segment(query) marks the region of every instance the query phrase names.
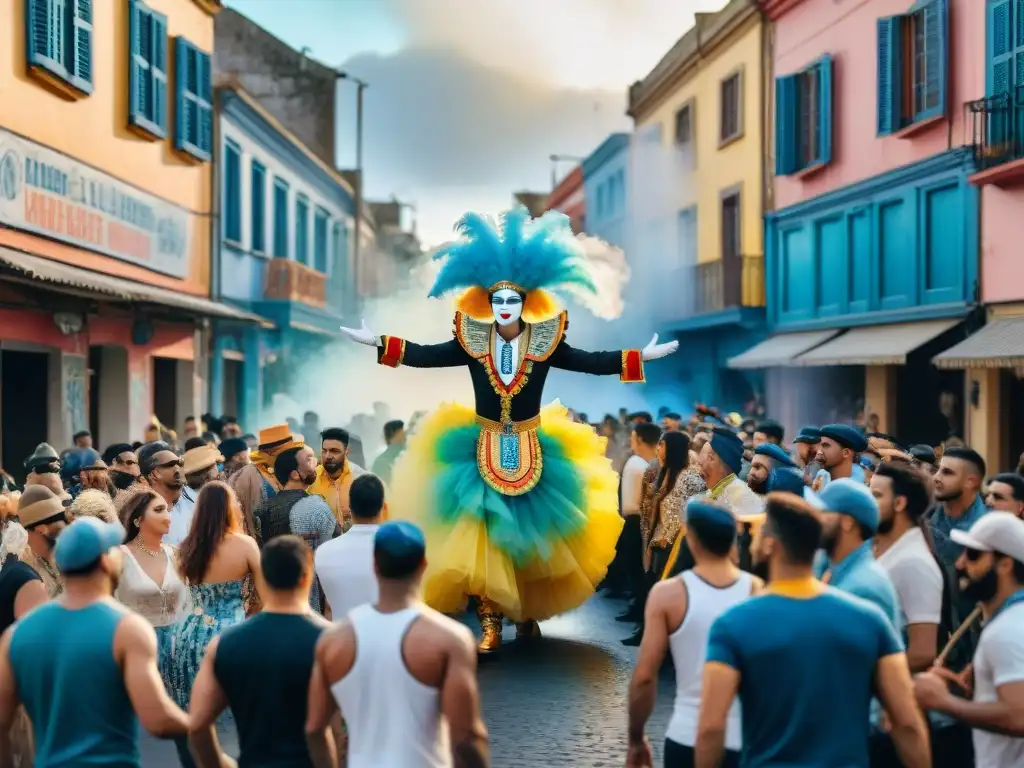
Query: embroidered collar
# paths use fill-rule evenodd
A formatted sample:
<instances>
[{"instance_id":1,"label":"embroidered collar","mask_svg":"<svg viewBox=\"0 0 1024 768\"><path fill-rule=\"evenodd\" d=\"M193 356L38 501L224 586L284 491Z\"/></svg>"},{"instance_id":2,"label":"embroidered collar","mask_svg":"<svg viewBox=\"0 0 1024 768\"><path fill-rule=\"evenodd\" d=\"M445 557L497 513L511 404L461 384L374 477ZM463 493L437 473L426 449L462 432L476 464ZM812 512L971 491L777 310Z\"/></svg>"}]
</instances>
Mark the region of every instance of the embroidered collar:
<instances>
[{"instance_id":1,"label":"embroidered collar","mask_svg":"<svg viewBox=\"0 0 1024 768\"><path fill-rule=\"evenodd\" d=\"M725 490L736 478L735 473L731 473L718 482L717 484L708 491L708 498L712 500L718 499L723 494Z\"/></svg>"}]
</instances>

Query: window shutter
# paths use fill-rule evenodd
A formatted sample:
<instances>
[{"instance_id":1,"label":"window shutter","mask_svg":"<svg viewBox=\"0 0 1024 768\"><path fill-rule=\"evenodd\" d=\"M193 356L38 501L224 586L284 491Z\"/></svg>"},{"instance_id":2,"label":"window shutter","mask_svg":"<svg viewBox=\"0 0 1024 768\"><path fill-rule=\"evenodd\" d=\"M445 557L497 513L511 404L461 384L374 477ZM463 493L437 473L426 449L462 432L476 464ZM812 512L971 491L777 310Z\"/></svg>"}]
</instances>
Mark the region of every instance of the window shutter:
<instances>
[{"instance_id":1,"label":"window shutter","mask_svg":"<svg viewBox=\"0 0 1024 768\"><path fill-rule=\"evenodd\" d=\"M144 112L146 103L146 81L148 77L148 65L143 58L142 37L144 26L143 22L146 11L139 3L132 1L129 6L129 122L133 124L138 124L138 118L145 118Z\"/></svg>"},{"instance_id":2,"label":"window shutter","mask_svg":"<svg viewBox=\"0 0 1024 768\"><path fill-rule=\"evenodd\" d=\"M948 0L931 0L930 6L925 9L925 37L927 54L926 69L926 82L934 80L937 84L939 100L934 112L938 115L946 116L947 104L949 58L948 35Z\"/></svg>"},{"instance_id":3,"label":"window shutter","mask_svg":"<svg viewBox=\"0 0 1024 768\"><path fill-rule=\"evenodd\" d=\"M797 171L797 125L797 79L795 75L776 78L775 83L776 102L775 107L775 153L776 175L787 175Z\"/></svg>"},{"instance_id":4,"label":"window shutter","mask_svg":"<svg viewBox=\"0 0 1024 768\"><path fill-rule=\"evenodd\" d=\"M33 66L40 59L52 59L51 39L49 33L49 4L47 0L27 0L26 6L27 38L27 58L29 66Z\"/></svg>"},{"instance_id":5,"label":"window shutter","mask_svg":"<svg viewBox=\"0 0 1024 768\"><path fill-rule=\"evenodd\" d=\"M209 159L211 155L213 135L212 112L212 92L211 55L194 49L196 60L197 83L195 85L198 101L196 108L198 112L197 119L197 126L198 134L196 144L197 149Z\"/></svg>"},{"instance_id":6,"label":"window shutter","mask_svg":"<svg viewBox=\"0 0 1024 768\"><path fill-rule=\"evenodd\" d=\"M155 127L159 129L158 134L161 138L165 138L167 129L167 115L168 65L167 56L168 44L166 15L152 13L151 33L152 37L150 67L152 98L152 121Z\"/></svg>"},{"instance_id":7,"label":"window shutter","mask_svg":"<svg viewBox=\"0 0 1024 768\"><path fill-rule=\"evenodd\" d=\"M1011 0L989 0L987 11L987 89L988 95L1009 94L1014 80L1013 66L1014 44L1014 31L1011 19Z\"/></svg>"},{"instance_id":8,"label":"window shutter","mask_svg":"<svg viewBox=\"0 0 1024 768\"><path fill-rule=\"evenodd\" d=\"M178 36L175 40L174 62L175 66L175 147L179 150L184 149L189 140L189 128L192 118L192 103L185 97L189 86L188 69L189 46L185 38Z\"/></svg>"},{"instance_id":9,"label":"window shutter","mask_svg":"<svg viewBox=\"0 0 1024 768\"><path fill-rule=\"evenodd\" d=\"M73 34L73 48L67 62L70 75L77 79L76 87L91 93L92 79L92 0L70 0L74 3Z\"/></svg>"},{"instance_id":10,"label":"window shutter","mask_svg":"<svg viewBox=\"0 0 1024 768\"><path fill-rule=\"evenodd\" d=\"M826 54L817 63L818 72L819 100L818 108L819 138L818 154L815 164L826 165L830 163L832 158L833 132L833 91L832 87L833 75L833 61L831 55Z\"/></svg>"},{"instance_id":11,"label":"window shutter","mask_svg":"<svg viewBox=\"0 0 1024 768\"><path fill-rule=\"evenodd\" d=\"M877 135L882 136L889 135L901 128L902 106L902 75L901 54L902 24L903 16L895 16L877 19Z\"/></svg>"}]
</instances>

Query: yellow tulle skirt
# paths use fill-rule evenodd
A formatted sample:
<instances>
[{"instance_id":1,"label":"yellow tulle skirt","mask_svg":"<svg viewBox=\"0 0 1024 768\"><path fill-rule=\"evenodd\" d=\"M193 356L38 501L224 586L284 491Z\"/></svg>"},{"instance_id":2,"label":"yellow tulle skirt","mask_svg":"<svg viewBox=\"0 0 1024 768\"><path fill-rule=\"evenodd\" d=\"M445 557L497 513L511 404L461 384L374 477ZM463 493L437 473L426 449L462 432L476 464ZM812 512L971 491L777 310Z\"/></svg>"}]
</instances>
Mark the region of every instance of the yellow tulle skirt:
<instances>
[{"instance_id":1,"label":"yellow tulle skirt","mask_svg":"<svg viewBox=\"0 0 1024 768\"><path fill-rule=\"evenodd\" d=\"M433 609L449 613L464 610L469 596L487 597L505 615L516 621L545 619L579 606L593 593L612 560L623 523L618 511L618 477L605 455L605 440L590 427L572 422L563 406L556 402L542 409L538 437L544 463L537 486L519 496L503 495L484 482L477 465L477 441L480 431L472 408L446 403L422 422L394 467L389 495L390 517L417 522L426 534L428 563L424 585L424 599Z\"/></svg>"}]
</instances>

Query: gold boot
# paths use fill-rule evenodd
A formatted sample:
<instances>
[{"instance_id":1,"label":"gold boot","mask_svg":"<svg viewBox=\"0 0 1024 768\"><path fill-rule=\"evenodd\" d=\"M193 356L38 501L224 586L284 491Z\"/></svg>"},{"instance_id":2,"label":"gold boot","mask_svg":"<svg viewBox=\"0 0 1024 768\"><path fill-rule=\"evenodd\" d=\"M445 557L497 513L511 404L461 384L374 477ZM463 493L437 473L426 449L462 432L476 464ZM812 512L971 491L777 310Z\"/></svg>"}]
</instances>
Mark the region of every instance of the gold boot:
<instances>
[{"instance_id":1,"label":"gold boot","mask_svg":"<svg viewBox=\"0 0 1024 768\"><path fill-rule=\"evenodd\" d=\"M528 620L516 624L517 634L517 641L529 641L541 637L541 633L538 622L532 620Z\"/></svg>"},{"instance_id":2,"label":"gold boot","mask_svg":"<svg viewBox=\"0 0 1024 768\"><path fill-rule=\"evenodd\" d=\"M503 617L497 610L496 606L489 600L485 598L479 598L477 609L477 614L482 630L482 636L478 646L478 653L484 655L497 653L501 649Z\"/></svg>"}]
</instances>

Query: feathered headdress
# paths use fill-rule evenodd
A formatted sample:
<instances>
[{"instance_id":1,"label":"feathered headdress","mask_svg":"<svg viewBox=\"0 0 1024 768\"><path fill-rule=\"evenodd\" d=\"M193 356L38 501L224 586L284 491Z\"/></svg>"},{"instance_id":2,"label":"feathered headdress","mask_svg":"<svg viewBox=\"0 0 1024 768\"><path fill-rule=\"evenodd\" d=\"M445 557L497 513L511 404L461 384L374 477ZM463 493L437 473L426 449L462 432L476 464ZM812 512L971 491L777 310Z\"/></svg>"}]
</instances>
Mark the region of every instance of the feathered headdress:
<instances>
[{"instance_id":1,"label":"feathered headdress","mask_svg":"<svg viewBox=\"0 0 1024 768\"><path fill-rule=\"evenodd\" d=\"M531 219L524 207L519 207L502 215L499 227L491 218L475 213L467 213L456 226L461 239L440 249L433 257L444 262L428 296L437 298L456 290L464 291L457 300L457 309L476 319L489 322L493 317L489 295L502 288L511 288L524 296L523 318L528 322L537 322L554 316L559 311L558 302L549 291L564 289L597 293L583 251L572 232L568 216L551 211L536 219Z\"/></svg>"}]
</instances>

